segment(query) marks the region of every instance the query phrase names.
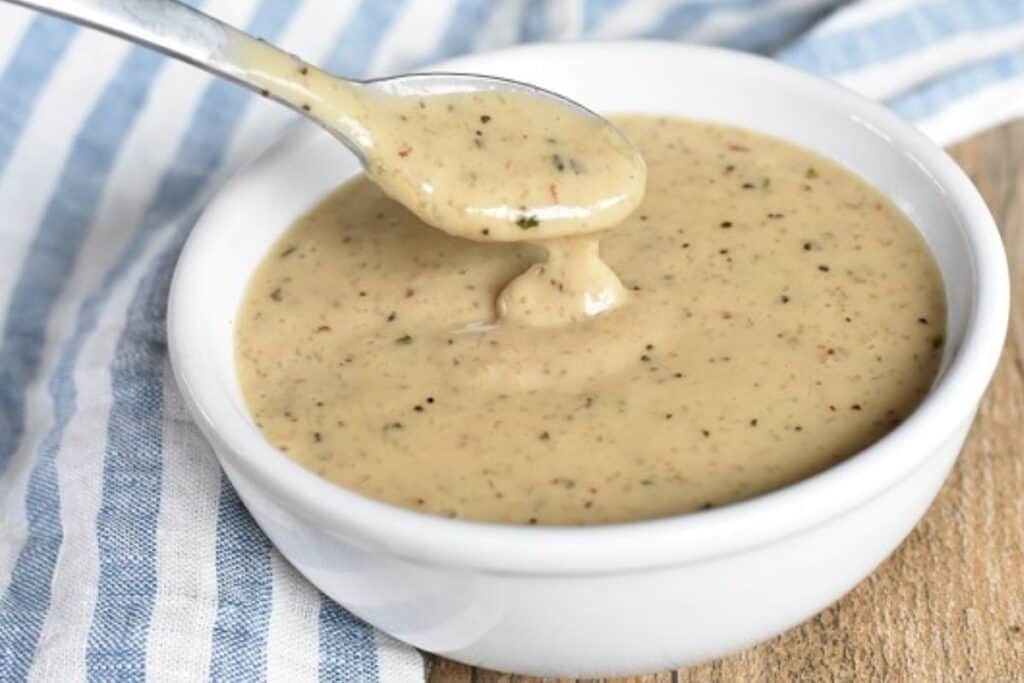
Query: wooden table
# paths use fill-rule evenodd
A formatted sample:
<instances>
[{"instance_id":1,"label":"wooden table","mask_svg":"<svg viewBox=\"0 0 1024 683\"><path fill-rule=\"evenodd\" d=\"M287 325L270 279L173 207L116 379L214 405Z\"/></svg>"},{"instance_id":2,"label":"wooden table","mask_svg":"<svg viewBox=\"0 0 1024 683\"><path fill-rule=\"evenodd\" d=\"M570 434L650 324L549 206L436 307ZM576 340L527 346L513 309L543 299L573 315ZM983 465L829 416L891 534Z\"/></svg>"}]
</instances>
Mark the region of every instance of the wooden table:
<instances>
[{"instance_id":1,"label":"wooden table","mask_svg":"<svg viewBox=\"0 0 1024 683\"><path fill-rule=\"evenodd\" d=\"M621 680L648 683L732 681L1024 681L1024 372L1024 362L1018 353L1024 346L1012 329L1000 366L984 400L962 456L933 506L902 546L876 572L828 610L765 644L704 666ZM1024 235L1024 124L1023 120L976 137L953 148L951 153L972 176L1006 236ZM430 683L528 682L538 680L478 670L435 657L428 661Z\"/></svg>"}]
</instances>

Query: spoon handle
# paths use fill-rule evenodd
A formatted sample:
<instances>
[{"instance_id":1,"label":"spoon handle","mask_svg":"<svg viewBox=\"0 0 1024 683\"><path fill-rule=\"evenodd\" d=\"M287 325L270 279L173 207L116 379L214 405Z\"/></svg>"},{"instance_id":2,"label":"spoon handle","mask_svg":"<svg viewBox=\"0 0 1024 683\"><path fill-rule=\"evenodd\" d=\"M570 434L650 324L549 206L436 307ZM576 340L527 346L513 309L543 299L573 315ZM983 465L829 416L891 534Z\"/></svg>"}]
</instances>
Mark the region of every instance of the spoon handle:
<instances>
[{"instance_id":1,"label":"spoon handle","mask_svg":"<svg viewBox=\"0 0 1024 683\"><path fill-rule=\"evenodd\" d=\"M175 0L7 0L12 3L61 17L149 47L257 91L262 91L263 86L252 78L251 72L241 66L232 55L229 47L261 42L261 50L277 50L271 46L258 40L248 34Z\"/></svg>"}]
</instances>

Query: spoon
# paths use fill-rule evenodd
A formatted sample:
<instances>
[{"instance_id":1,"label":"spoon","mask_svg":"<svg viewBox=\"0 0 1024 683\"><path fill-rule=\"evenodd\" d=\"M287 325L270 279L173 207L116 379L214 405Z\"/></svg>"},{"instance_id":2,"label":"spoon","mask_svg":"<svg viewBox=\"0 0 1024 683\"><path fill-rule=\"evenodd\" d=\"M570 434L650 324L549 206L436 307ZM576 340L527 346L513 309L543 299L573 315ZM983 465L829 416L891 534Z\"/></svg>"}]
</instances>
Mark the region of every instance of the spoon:
<instances>
[{"instance_id":1,"label":"spoon","mask_svg":"<svg viewBox=\"0 0 1024 683\"><path fill-rule=\"evenodd\" d=\"M647 173L642 158L630 142L606 120L570 99L526 83L483 75L448 73L421 73L364 81L348 80L326 73L292 55L175 0L9 0L19 4L78 22L147 46L259 92L318 123L357 155L369 175L383 190L429 224L457 236L482 241L536 241L605 231L623 219L641 200Z\"/></svg>"}]
</instances>

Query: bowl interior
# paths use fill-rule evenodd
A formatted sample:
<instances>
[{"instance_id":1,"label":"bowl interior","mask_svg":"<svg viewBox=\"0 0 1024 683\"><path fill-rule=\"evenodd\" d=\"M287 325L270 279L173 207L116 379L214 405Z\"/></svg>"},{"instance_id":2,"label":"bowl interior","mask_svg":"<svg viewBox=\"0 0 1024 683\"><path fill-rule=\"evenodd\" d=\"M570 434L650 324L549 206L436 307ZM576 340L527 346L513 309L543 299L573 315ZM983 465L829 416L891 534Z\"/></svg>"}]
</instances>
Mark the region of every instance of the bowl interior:
<instances>
[{"instance_id":1,"label":"bowl interior","mask_svg":"<svg viewBox=\"0 0 1024 683\"><path fill-rule=\"evenodd\" d=\"M991 220L973 189L946 156L890 114L842 90L761 59L718 50L654 43L531 46L454 60L437 70L474 71L532 82L575 99L599 112L677 115L735 125L782 138L815 151L843 165L886 195L908 216L930 246L946 286L948 312L946 346L937 385L950 370L977 312L979 285L977 231L988 229ZM301 125L234 180L212 202L196 228L179 263L171 299L171 342L176 374L209 431L223 431L240 452L257 446L264 451L237 457L276 458L248 416L239 388L234 365L234 318L249 277L274 241L303 213L359 168L354 157L331 137L310 125ZM831 503L845 505L864 492L847 492L837 485ZM994 291L996 318L1004 294L997 284ZM992 368L980 368L985 385ZM962 421L973 406L957 410ZM978 351L995 357L999 348Z\"/></svg>"}]
</instances>

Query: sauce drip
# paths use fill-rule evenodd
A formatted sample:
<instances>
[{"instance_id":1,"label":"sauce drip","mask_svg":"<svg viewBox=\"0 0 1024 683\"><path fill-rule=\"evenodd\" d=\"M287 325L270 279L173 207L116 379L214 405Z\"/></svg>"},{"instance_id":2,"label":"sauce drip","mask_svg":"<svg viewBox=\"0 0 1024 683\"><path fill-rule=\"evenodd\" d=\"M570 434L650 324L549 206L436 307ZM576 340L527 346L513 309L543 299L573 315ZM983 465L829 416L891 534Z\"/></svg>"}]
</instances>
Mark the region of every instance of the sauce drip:
<instances>
[{"instance_id":1,"label":"sauce drip","mask_svg":"<svg viewBox=\"0 0 1024 683\"><path fill-rule=\"evenodd\" d=\"M266 85L265 93L303 110L356 142L369 177L387 193L431 226L468 240L498 242L530 242L544 245L549 255L548 264L532 268L512 281L497 302L502 321L543 326L573 323L622 305L625 291L612 270L600 259L597 237L587 237L617 225L641 202L646 182L646 163L630 141L604 120L556 101L513 89L422 95L396 95L340 79L259 43L248 42L235 46L253 76Z\"/></svg>"},{"instance_id":2,"label":"sauce drip","mask_svg":"<svg viewBox=\"0 0 1024 683\"><path fill-rule=\"evenodd\" d=\"M500 321L545 327L569 323L578 323L622 305L626 301L627 293L618 277L600 257L598 239L594 236L587 235L580 237L553 239L539 243L547 250L547 261L532 266L503 289L497 300L497 311Z\"/></svg>"}]
</instances>

